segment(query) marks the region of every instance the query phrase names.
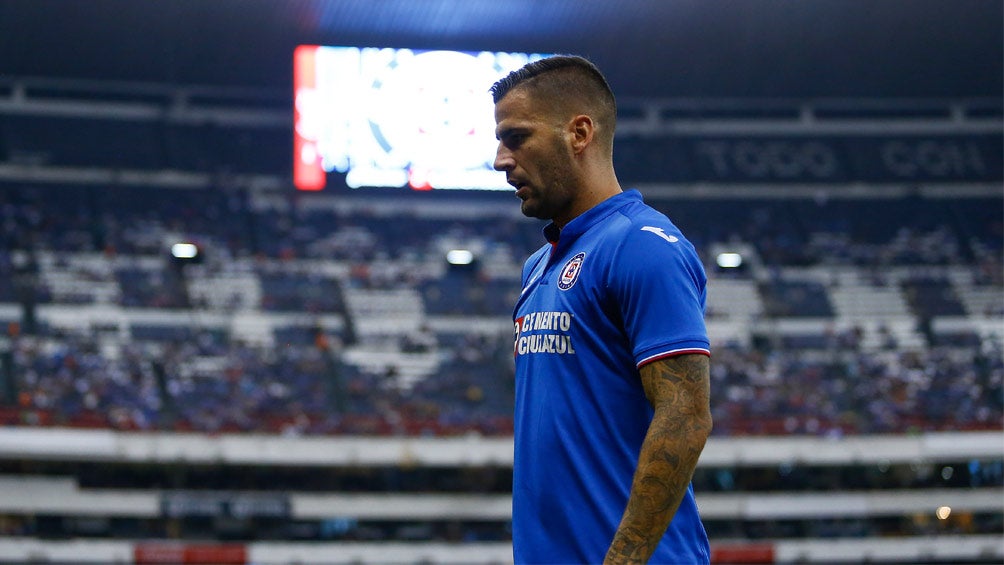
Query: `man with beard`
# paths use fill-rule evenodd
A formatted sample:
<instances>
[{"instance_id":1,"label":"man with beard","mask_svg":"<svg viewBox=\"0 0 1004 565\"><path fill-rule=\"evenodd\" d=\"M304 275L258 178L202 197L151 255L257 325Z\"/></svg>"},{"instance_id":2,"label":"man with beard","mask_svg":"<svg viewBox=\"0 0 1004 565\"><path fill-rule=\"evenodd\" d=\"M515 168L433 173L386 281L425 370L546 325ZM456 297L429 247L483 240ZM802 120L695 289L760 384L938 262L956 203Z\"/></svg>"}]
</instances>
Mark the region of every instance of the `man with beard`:
<instances>
[{"instance_id":1,"label":"man with beard","mask_svg":"<svg viewBox=\"0 0 1004 565\"><path fill-rule=\"evenodd\" d=\"M712 426L709 403L709 344L703 317L706 295L706 274L693 246L667 217L645 204L637 190L623 191L616 176L612 158L616 113L615 99L604 76L589 60L574 56L555 56L530 63L492 85L498 146L494 165L515 188L524 215L551 221L543 231L548 242L527 260L522 271L522 291L514 310L516 381L515 438L513 498L513 542L515 563L627 563L632 562L709 563L709 542L695 503L691 478Z\"/></svg>"}]
</instances>

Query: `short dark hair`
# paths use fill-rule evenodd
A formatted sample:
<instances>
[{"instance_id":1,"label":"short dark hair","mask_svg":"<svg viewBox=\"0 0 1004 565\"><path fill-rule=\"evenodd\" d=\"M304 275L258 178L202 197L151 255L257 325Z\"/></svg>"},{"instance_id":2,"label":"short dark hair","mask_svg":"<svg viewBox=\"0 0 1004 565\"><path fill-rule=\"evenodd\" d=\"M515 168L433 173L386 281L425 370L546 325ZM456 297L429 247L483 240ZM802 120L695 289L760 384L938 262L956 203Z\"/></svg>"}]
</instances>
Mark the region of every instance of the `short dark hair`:
<instances>
[{"instance_id":1,"label":"short dark hair","mask_svg":"<svg viewBox=\"0 0 1004 565\"><path fill-rule=\"evenodd\" d=\"M512 90L517 87L530 89L535 95L540 95L549 102L564 107L571 103L588 110L599 120L605 123L611 139L616 120L616 103L614 95L605 77L595 64L583 57L572 55L556 55L531 62L516 70L494 83L490 90L496 104Z\"/></svg>"}]
</instances>

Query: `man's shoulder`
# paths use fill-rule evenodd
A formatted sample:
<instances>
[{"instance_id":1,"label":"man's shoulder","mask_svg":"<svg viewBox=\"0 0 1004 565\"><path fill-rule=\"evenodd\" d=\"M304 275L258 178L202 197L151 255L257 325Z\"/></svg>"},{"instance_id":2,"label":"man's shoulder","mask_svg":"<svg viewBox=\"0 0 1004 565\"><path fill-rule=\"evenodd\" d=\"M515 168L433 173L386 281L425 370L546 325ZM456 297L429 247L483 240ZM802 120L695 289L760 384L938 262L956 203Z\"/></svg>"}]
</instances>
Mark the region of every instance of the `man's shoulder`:
<instances>
[{"instance_id":1,"label":"man's shoulder","mask_svg":"<svg viewBox=\"0 0 1004 565\"><path fill-rule=\"evenodd\" d=\"M628 245L639 246L649 250L661 247L660 242L672 244L683 243L683 247L689 246L689 242L679 228L663 213L643 203L638 203L625 207L621 212L622 219L613 229L619 233L617 239L621 246Z\"/></svg>"},{"instance_id":2,"label":"man's shoulder","mask_svg":"<svg viewBox=\"0 0 1004 565\"><path fill-rule=\"evenodd\" d=\"M616 233L608 233L606 244L611 246L611 259L619 270L630 272L642 271L663 272L668 265L686 266L688 270L699 270L700 261L696 248L666 215L642 203L640 206L632 206L633 210L625 210L616 228Z\"/></svg>"},{"instance_id":3,"label":"man's shoulder","mask_svg":"<svg viewBox=\"0 0 1004 565\"><path fill-rule=\"evenodd\" d=\"M620 213L632 224L643 223L660 223L669 226L673 224L667 215L657 209L642 201L631 201L620 209Z\"/></svg>"}]
</instances>

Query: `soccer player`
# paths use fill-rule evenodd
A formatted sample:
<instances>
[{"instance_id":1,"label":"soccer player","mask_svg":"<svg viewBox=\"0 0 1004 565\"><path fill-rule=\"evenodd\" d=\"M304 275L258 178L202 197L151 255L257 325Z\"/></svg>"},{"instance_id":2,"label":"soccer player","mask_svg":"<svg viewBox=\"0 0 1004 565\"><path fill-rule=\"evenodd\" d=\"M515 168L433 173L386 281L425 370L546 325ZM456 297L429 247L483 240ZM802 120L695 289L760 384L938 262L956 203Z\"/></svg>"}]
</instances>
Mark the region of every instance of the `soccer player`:
<instances>
[{"instance_id":1,"label":"soccer player","mask_svg":"<svg viewBox=\"0 0 1004 565\"><path fill-rule=\"evenodd\" d=\"M492 85L498 145L494 168L505 172L525 215L551 221L543 231L548 243L527 259L522 272L522 291L514 310L516 387L512 541L515 563L709 563L709 543L695 503L691 478L712 426L709 403L709 343L703 318L707 278L694 248L668 218L645 204L637 190L622 191L613 167L612 152L616 116L615 99L604 76L588 59L572 56L555 56L527 64Z\"/></svg>"}]
</instances>

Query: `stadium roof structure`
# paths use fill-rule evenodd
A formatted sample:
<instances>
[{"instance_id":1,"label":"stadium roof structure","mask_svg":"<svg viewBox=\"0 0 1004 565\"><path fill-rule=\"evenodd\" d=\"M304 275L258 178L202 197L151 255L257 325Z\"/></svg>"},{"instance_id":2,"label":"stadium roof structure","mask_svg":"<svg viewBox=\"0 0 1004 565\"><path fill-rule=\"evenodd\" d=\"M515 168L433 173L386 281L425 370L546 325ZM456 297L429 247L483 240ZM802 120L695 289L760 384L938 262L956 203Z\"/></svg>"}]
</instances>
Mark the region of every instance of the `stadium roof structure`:
<instances>
[{"instance_id":1,"label":"stadium roof structure","mask_svg":"<svg viewBox=\"0 0 1004 565\"><path fill-rule=\"evenodd\" d=\"M78 0L4 0L0 5L0 77L53 77L91 80L272 88L285 93L291 84L292 51L298 43L442 49L578 53L590 57L604 69L619 96L658 98L705 97L780 97L897 98L1000 97L1002 89L1003 12L999 0L537 0Z\"/></svg>"}]
</instances>

